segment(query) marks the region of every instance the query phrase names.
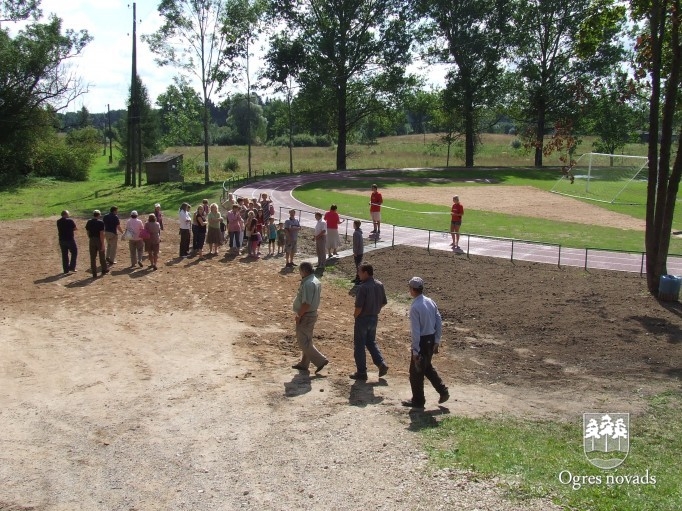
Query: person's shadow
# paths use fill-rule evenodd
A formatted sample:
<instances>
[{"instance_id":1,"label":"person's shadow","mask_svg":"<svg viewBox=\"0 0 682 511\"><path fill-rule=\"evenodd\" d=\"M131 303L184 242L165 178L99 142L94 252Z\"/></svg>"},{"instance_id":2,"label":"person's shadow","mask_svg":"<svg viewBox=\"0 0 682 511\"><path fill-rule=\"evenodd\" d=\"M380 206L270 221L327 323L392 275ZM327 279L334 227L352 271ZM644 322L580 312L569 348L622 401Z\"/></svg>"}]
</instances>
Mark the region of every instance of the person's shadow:
<instances>
[{"instance_id":1,"label":"person's shadow","mask_svg":"<svg viewBox=\"0 0 682 511\"><path fill-rule=\"evenodd\" d=\"M52 283L60 280L69 276L69 274L59 273L60 274L50 276L40 279L34 280L34 284L38 285L41 284Z\"/></svg>"},{"instance_id":2,"label":"person's shadow","mask_svg":"<svg viewBox=\"0 0 682 511\"><path fill-rule=\"evenodd\" d=\"M349 404L352 406L364 407L368 405L376 405L381 403L384 401L384 397L376 396L374 393L374 388L378 386L386 386L388 385L385 379L381 378L376 382L369 382L361 380L357 380L351 385L349 397Z\"/></svg>"},{"instance_id":3,"label":"person's shadow","mask_svg":"<svg viewBox=\"0 0 682 511\"><path fill-rule=\"evenodd\" d=\"M291 381L284 384L284 393L285 397L296 397L307 393L312 390L310 373L306 372L299 372L292 377Z\"/></svg>"},{"instance_id":4,"label":"person's shadow","mask_svg":"<svg viewBox=\"0 0 682 511\"><path fill-rule=\"evenodd\" d=\"M410 424L407 429L410 431L420 431L424 429L437 427L438 423L437 417L443 415L450 414L450 410L446 407L440 404L436 410L427 410L415 408L411 408L409 411Z\"/></svg>"}]
</instances>

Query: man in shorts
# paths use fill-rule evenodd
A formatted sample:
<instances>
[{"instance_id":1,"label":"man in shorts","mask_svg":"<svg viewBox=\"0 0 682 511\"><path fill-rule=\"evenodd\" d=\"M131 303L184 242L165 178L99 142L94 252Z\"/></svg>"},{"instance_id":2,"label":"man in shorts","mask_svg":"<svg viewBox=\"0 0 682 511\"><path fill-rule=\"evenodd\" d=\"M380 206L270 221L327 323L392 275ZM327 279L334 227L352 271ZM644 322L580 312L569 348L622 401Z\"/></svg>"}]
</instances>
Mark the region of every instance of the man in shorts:
<instances>
[{"instance_id":1,"label":"man in shorts","mask_svg":"<svg viewBox=\"0 0 682 511\"><path fill-rule=\"evenodd\" d=\"M462 217L464 213L464 209L462 204L460 202L459 198L456 194L453 198L453 204L451 210L451 231L452 241L451 245L455 251L460 248L459 245L460 234L459 233L462 221Z\"/></svg>"},{"instance_id":2,"label":"man in shorts","mask_svg":"<svg viewBox=\"0 0 682 511\"><path fill-rule=\"evenodd\" d=\"M370 206L370 214L373 224L373 230L369 237L374 237L379 238L380 234L381 216L381 206L383 202L382 194L378 192L378 188L376 184L373 184L371 187L372 191L369 204Z\"/></svg>"},{"instance_id":3,"label":"man in shorts","mask_svg":"<svg viewBox=\"0 0 682 511\"><path fill-rule=\"evenodd\" d=\"M289 211L290 217L284 222L285 240L285 258L286 262L285 267L291 268L295 266L293 260L297 247L297 238L301 227L299 220L296 219L296 210L293 209Z\"/></svg>"}]
</instances>

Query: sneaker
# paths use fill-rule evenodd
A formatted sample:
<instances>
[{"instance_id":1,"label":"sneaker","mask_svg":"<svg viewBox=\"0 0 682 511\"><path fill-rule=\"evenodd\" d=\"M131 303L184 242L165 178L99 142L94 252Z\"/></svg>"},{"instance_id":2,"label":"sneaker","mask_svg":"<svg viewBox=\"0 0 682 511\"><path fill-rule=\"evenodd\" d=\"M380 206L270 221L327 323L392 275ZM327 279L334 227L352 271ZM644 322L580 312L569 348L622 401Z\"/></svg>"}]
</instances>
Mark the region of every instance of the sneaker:
<instances>
[{"instance_id":1,"label":"sneaker","mask_svg":"<svg viewBox=\"0 0 682 511\"><path fill-rule=\"evenodd\" d=\"M356 372L350 375L349 374L349 378L354 380L365 381L368 379L367 373L362 373Z\"/></svg>"},{"instance_id":2,"label":"sneaker","mask_svg":"<svg viewBox=\"0 0 682 511\"><path fill-rule=\"evenodd\" d=\"M382 377L386 375L389 369L389 367L385 365L382 365L379 369L379 374L378 372L379 377Z\"/></svg>"},{"instance_id":3,"label":"sneaker","mask_svg":"<svg viewBox=\"0 0 682 511\"><path fill-rule=\"evenodd\" d=\"M411 400L407 401L402 401L401 404L402 406L417 409L424 409L424 404L416 404Z\"/></svg>"},{"instance_id":4,"label":"sneaker","mask_svg":"<svg viewBox=\"0 0 682 511\"><path fill-rule=\"evenodd\" d=\"M143 267L143 263L140 261L138 261L138 263L139 267Z\"/></svg>"},{"instance_id":5,"label":"sneaker","mask_svg":"<svg viewBox=\"0 0 682 511\"><path fill-rule=\"evenodd\" d=\"M441 404L449 400L450 396L449 397L449 393L446 389L446 391L440 394L440 399L439 397L438 403Z\"/></svg>"},{"instance_id":6,"label":"sneaker","mask_svg":"<svg viewBox=\"0 0 682 511\"><path fill-rule=\"evenodd\" d=\"M321 365L316 368L315 373L316 374L318 374L323 368L329 364L329 363L328 359L321 364Z\"/></svg>"}]
</instances>

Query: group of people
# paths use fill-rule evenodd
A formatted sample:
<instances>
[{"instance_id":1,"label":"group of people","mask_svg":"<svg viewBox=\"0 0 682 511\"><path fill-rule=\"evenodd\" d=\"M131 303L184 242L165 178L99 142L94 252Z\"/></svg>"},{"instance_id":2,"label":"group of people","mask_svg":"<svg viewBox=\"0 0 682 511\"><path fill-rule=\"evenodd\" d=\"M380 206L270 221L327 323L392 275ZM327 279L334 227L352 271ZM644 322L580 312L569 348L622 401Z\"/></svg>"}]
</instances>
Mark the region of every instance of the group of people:
<instances>
[{"instance_id":1,"label":"group of people","mask_svg":"<svg viewBox=\"0 0 682 511\"><path fill-rule=\"evenodd\" d=\"M132 211L124 229L118 214L118 207L112 206L107 214L102 216L100 210L94 210L92 216L85 225L88 238L88 245L90 260L90 270L93 278L106 275L112 266L117 263L116 259L119 237L124 241L128 241L130 256L131 268L142 267L143 252L147 252L151 270L157 270L161 232L163 228L163 217L160 204L156 203L155 212L148 215L146 223L139 219L137 211ZM62 267L64 274L73 273L77 271L76 267L78 250L75 238L77 227L68 210L63 210L57 224L58 237L62 258Z\"/></svg>"},{"instance_id":2,"label":"group of people","mask_svg":"<svg viewBox=\"0 0 682 511\"><path fill-rule=\"evenodd\" d=\"M410 310L411 353L409 369L409 379L413 397L403 402L403 406L420 409L425 408L424 378L428 379L440 396L437 403L441 404L449 400L449 391L432 364L432 356L438 353L442 334L442 318L434 301L423 294L424 282L420 277L412 277L408 283L409 293L413 300ZM365 382L368 378L366 351L370 354L373 363L378 369L378 375L381 379L388 373L389 368L377 343L376 336L379 314L388 301L383 284L374 277L374 269L371 264L362 263L357 267L360 283L355 297L354 318L354 358L356 371L350 375L350 379ZM293 304L296 338L301 351L301 359L291 367L300 371L309 371L311 363L315 368L316 375L329 364L329 359L318 350L313 341L313 333L320 305L322 284L315 274L311 262L302 262L299 268L301 279Z\"/></svg>"}]
</instances>

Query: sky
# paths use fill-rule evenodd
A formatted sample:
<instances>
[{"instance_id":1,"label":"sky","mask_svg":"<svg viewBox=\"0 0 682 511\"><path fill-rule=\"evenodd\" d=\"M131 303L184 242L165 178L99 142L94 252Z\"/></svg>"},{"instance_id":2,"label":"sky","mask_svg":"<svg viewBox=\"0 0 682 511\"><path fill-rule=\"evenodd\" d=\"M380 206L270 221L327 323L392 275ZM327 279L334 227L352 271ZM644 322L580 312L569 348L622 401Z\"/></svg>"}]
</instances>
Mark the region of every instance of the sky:
<instances>
[{"instance_id":1,"label":"sky","mask_svg":"<svg viewBox=\"0 0 682 511\"><path fill-rule=\"evenodd\" d=\"M41 7L45 18L52 12L62 19L64 29L87 30L93 38L79 57L73 60L75 71L88 86L89 92L75 100L64 112L80 110L84 106L92 113L106 112L108 104L111 110L125 109L131 79L132 57L133 3L120 0L42 0ZM156 106L156 98L166 90L178 73L178 69L171 67L159 67L154 61L154 56L146 43L141 41L141 35L154 33L161 26L162 21L157 11L159 0L140 0L136 2L137 34L137 71L148 91L152 106ZM437 85L443 81L445 70L430 68L428 72L429 79ZM409 71L419 72L416 68Z\"/></svg>"}]
</instances>

